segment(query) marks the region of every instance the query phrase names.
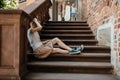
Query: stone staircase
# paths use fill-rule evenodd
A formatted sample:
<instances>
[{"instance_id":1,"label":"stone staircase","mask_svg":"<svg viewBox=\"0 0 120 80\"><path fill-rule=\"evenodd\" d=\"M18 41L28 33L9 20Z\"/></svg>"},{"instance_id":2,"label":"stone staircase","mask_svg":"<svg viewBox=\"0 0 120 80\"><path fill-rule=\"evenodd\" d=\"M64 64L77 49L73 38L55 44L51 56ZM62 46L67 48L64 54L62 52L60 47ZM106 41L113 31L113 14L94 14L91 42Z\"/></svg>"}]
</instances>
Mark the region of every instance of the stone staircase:
<instances>
[{"instance_id":1,"label":"stone staircase","mask_svg":"<svg viewBox=\"0 0 120 80\"><path fill-rule=\"evenodd\" d=\"M97 45L98 41L96 39L87 23L83 21L84 22L67 22L51 21L46 23L45 24L45 25L40 35L41 35L41 39L44 40L50 39L56 37L58 37L68 45L73 48L80 45L80 44L84 44L85 46L85 48L83 52L79 55L60 54L58 54L50 55L48 58L44 59L39 59L35 58L31 51L28 54L28 60L27 67L29 72L25 79L26 80L71 80L69 79L74 80L116 80L114 76L112 74L113 70L113 66L110 63L110 47L105 46L101 46ZM56 44L55 47L58 47Z\"/></svg>"}]
</instances>

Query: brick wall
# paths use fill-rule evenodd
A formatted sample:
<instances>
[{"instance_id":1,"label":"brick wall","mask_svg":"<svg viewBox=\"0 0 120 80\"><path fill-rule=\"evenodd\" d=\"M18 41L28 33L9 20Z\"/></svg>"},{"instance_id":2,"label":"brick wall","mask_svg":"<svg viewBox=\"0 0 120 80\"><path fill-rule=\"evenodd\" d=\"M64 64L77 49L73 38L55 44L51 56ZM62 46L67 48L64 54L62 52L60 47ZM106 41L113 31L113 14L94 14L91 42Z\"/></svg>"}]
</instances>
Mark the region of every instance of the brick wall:
<instances>
[{"instance_id":1,"label":"brick wall","mask_svg":"<svg viewBox=\"0 0 120 80\"><path fill-rule=\"evenodd\" d=\"M119 74L120 72L120 1L118 0L87 0L87 10L88 18L88 22L91 28L94 32L94 33L97 37L97 31L101 26L102 28L101 24L102 25L109 23L111 16L114 20L114 24L113 22L114 25L111 27L113 32L110 33L112 33L111 36L112 40L111 43L112 41L111 46L111 51L112 59L111 57L112 63L113 64L115 68L117 73Z\"/></svg>"}]
</instances>

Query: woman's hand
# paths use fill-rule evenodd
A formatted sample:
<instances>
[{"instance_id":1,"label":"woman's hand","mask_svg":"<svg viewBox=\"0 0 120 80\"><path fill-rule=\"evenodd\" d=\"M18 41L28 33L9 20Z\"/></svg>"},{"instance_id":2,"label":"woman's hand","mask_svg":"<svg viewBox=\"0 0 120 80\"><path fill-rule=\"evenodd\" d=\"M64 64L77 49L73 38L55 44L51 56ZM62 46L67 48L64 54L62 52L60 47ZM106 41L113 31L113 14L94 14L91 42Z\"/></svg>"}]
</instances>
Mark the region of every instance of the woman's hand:
<instances>
[{"instance_id":1,"label":"woman's hand","mask_svg":"<svg viewBox=\"0 0 120 80\"><path fill-rule=\"evenodd\" d=\"M50 41L48 40L42 41L43 45L44 44L48 42Z\"/></svg>"},{"instance_id":2,"label":"woman's hand","mask_svg":"<svg viewBox=\"0 0 120 80\"><path fill-rule=\"evenodd\" d=\"M37 18L34 18L33 21L36 22L38 21Z\"/></svg>"},{"instance_id":3,"label":"woman's hand","mask_svg":"<svg viewBox=\"0 0 120 80\"><path fill-rule=\"evenodd\" d=\"M32 22L30 22L31 32L33 32L38 31L42 29L42 25L38 22L37 18L34 18ZM37 25L35 27L33 24L33 23Z\"/></svg>"}]
</instances>

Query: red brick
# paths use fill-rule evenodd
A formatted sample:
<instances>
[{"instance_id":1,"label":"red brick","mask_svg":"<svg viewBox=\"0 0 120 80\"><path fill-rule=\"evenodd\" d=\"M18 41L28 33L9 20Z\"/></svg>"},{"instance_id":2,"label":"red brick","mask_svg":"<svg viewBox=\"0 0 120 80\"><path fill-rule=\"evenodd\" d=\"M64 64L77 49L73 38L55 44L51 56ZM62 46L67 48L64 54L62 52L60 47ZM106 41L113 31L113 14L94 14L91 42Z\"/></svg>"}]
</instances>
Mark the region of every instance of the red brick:
<instances>
[{"instance_id":1,"label":"red brick","mask_svg":"<svg viewBox=\"0 0 120 80\"><path fill-rule=\"evenodd\" d=\"M120 28L120 24L118 24L118 28ZM120 22L120 21L119 20L119 22Z\"/></svg>"},{"instance_id":2,"label":"red brick","mask_svg":"<svg viewBox=\"0 0 120 80\"><path fill-rule=\"evenodd\" d=\"M120 22L120 18L118 18L118 22Z\"/></svg>"},{"instance_id":3,"label":"red brick","mask_svg":"<svg viewBox=\"0 0 120 80\"><path fill-rule=\"evenodd\" d=\"M110 8L112 6L112 2L110 2L109 4Z\"/></svg>"},{"instance_id":4,"label":"red brick","mask_svg":"<svg viewBox=\"0 0 120 80\"><path fill-rule=\"evenodd\" d=\"M107 23L107 21L104 23L103 22L105 19L112 16L116 19L114 25L115 23L114 30L114 35L113 33L114 36L117 35L118 35L118 29L120 29L120 24L117 23L120 23L120 17L119 19L120 15L120 12L118 14L119 9L120 11L120 6L119 8L118 5L115 4L115 1L117 0L99 0L99 1L96 5L95 1L96 3L96 0L87 0L88 2L89 7L88 7L87 11L88 10L87 12L88 16L88 23L92 29L93 31L97 30L97 28L101 25ZM113 44L114 48L113 47L114 50L117 54L117 61L118 59L120 63L120 33L119 35L119 39L118 37L117 39L118 36L116 36L116 38L114 37L114 46ZM105 1L109 1L109 5L107 7L107 2ZM106 16L106 13L108 13L110 14ZM105 15L106 17L103 19L102 19ZM92 14L97 13L97 16L96 14L94 15Z\"/></svg>"},{"instance_id":5,"label":"red brick","mask_svg":"<svg viewBox=\"0 0 120 80\"><path fill-rule=\"evenodd\" d=\"M115 51L117 51L117 48L114 48Z\"/></svg>"},{"instance_id":6,"label":"red brick","mask_svg":"<svg viewBox=\"0 0 120 80\"><path fill-rule=\"evenodd\" d=\"M118 25L116 25L115 24L114 29L118 29Z\"/></svg>"}]
</instances>

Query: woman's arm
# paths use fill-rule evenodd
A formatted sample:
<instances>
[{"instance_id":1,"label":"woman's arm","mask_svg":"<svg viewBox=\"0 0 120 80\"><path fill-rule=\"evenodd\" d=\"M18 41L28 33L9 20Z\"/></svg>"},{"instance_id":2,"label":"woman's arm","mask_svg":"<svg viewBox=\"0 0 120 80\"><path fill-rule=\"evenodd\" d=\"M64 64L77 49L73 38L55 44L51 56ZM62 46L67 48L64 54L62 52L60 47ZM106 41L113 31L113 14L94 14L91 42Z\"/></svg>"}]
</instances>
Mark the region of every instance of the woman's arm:
<instances>
[{"instance_id":1,"label":"woman's arm","mask_svg":"<svg viewBox=\"0 0 120 80\"><path fill-rule=\"evenodd\" d=\"M42 26L35 17L33 20L34 21L32 22L30 24L31 28L31 32L35 32L41 30L42 30ZM35 27L34 28L33 23L34 22L35 23L37 27Z\"/></svg>"},{"instance_id":2,"label":"woman's arm","mask_svg":"<svg viewBox=\"0 0 120 80\"><path fill-rule=\"evenodd\" d=\"M44 44L46 43L51 40L46 40L41 42Z\"/></svg>"}]
</instances>

